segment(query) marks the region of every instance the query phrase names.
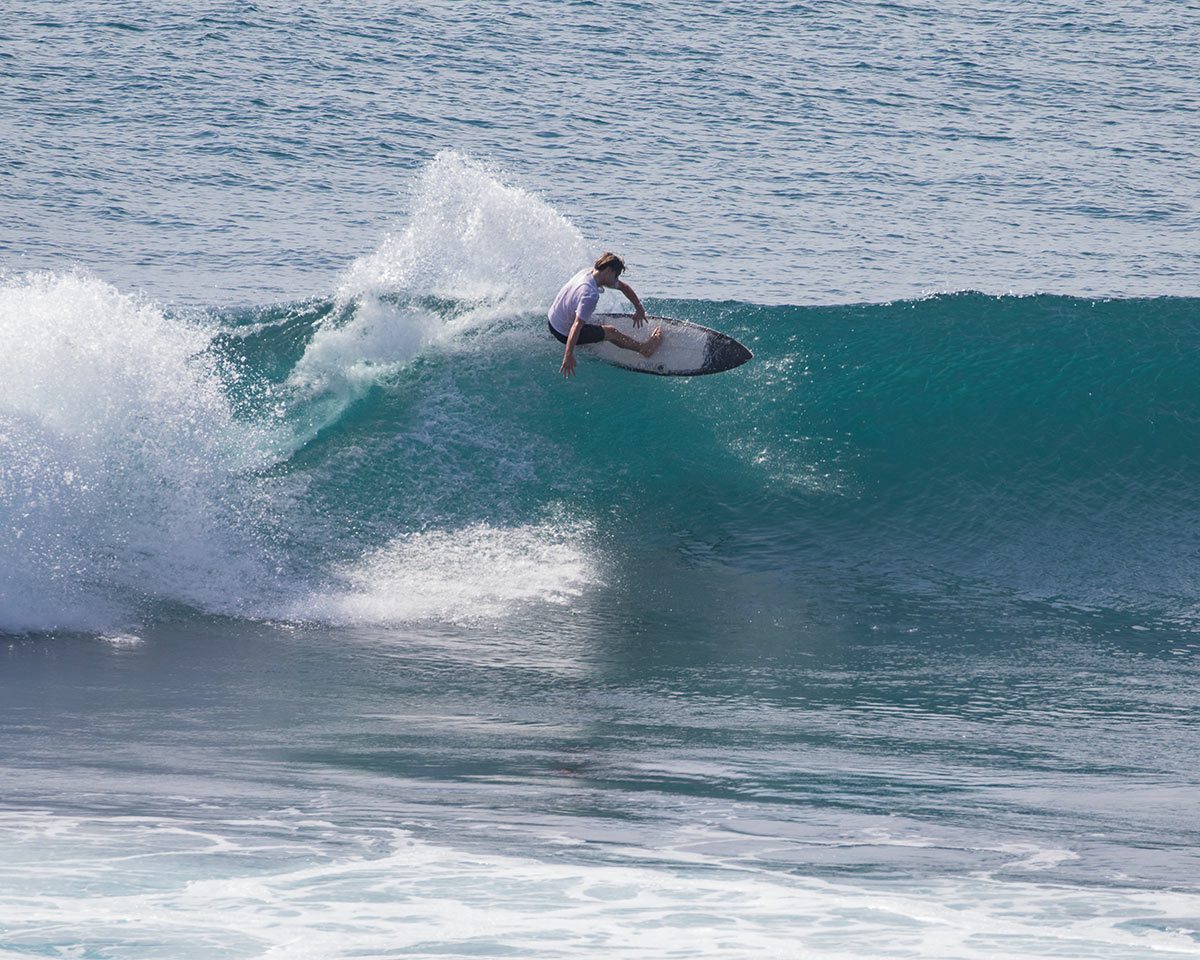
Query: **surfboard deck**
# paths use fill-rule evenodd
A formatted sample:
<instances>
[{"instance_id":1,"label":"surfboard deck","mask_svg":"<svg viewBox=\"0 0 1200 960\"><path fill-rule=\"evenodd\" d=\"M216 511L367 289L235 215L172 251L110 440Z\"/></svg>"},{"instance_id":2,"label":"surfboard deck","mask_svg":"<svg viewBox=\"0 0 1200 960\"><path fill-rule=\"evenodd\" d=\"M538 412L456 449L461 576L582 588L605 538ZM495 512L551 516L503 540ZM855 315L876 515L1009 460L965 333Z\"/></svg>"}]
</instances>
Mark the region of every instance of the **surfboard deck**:
<instances>
[{"instance_id":1,"label":"surfboard deck","mask_svg":"<svg viewBox=\"0 0 1200 960\"><path fill-rule=\"evenodd\" d=\"M616 366L637 372L666 376L696 376L722 372L739 366L752 358L752 352L734 338L705 326L673 318L647 315L644 326L634 328L631 314L598 313L593 315L591 322L612 325L638 340L645 340L656 326L663 328L663 340L658 350L649 359L606 342L582 345L577 348Z\"/></svg>"}]
</instances>

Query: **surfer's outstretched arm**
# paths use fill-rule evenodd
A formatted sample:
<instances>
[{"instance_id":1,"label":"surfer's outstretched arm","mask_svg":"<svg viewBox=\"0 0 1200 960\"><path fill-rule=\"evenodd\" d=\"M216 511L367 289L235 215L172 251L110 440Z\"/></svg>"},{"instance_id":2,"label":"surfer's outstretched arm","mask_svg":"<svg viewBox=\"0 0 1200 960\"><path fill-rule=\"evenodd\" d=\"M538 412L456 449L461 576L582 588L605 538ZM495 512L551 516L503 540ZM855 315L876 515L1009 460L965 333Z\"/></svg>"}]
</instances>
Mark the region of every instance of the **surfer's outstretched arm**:
<instances>
[{"instance_id":1,"label":"surfer's outstretched arm","mask_svg":"<svg viewBox=\"0 0 1200 960\"><path fill-rule=\"evenodd\" d=\"M633 315L633 322L635 327L641 326L645 321L645 310L638 296L631 286L621 281L617 281L616 285L616 289L623 293L630 302L635 307L635 311Z\"/></svg>"},{"instance_id":2,"label":"surfer's outstretched arm","mask_svg":"<svg viewBox=\"0 0 1200 960\"><path fill-rule=\"evenodd\" d=\"M577 315L572 325L566 341L563 359L560 371L564 377L569 377L574 374L576 363L574 356L574 349L584 322L581 318Z\"/></svg>"}]
</instances>

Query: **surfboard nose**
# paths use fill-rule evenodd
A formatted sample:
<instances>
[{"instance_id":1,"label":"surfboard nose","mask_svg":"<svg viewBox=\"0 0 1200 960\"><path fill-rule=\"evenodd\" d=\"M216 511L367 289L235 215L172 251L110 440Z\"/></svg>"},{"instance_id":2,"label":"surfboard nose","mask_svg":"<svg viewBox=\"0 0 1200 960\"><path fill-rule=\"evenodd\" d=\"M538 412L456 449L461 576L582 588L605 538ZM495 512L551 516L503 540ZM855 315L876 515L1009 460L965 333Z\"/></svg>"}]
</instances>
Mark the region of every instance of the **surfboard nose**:
<instances>
[{"instance_id":1,"label":"surfboard nose","mask_svg":"<svg viewBox=\"0 0 1200 960\"><path fill-rule=\"evenodd\" d=\"M720 372L734 368L752 359L753 355L751 351L738 341L724 335L719 335L711 338L707 346L704 368L706 372Z\"/></svg>"}]
</instances>

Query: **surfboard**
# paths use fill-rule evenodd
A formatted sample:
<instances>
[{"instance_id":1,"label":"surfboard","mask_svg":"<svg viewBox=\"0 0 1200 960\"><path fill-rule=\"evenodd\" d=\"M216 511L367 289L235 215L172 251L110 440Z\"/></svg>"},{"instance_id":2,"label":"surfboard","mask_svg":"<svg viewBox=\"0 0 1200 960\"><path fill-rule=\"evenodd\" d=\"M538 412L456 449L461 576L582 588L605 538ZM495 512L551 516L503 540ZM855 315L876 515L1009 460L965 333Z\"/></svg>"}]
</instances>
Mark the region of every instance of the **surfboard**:
<instances>
[{"instance_id":1,"label":"surfboard","mask_svg":"<svg viewBox=\"0 0 1200 960\"><path fill-rule=\"evenodd\" d=\"M637 329L633 326L631 314L598 313L593 315L591 322L611 325L640 341L646 339L656 326L663 328L663 338L660 346L649 359L606 342L582 345L577 348L616 366L637 372L668 376L695 376L722 372L736 367L751 359L753 355L749 349L732 337L707 327L679 319L647 315L645 324Z\"/></svg>"}]
</instances>

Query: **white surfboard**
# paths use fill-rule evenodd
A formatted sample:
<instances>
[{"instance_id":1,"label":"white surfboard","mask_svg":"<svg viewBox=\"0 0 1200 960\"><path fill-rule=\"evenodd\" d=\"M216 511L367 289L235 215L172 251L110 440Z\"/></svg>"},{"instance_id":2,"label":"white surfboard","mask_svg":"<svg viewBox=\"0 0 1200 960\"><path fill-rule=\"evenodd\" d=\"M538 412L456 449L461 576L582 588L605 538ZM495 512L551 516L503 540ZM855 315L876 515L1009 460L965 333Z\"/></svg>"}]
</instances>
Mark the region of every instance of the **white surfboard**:
<instances>
[{"instance_id":1,"label":"white surfboard","mask_svg":"<svg viewBox=\"0 0 1200 960\"><path fill-rule=\"evenodd\" d=\"M738 366L752 358L752 352L732 337L701 325L672 318L648 315L642 327L634 328L631 314L594 314L590 322L610 325L640 341L645 340L656 327L661 327L663 334L661 346L648 358L606 342L582 345L577 348L611 364L638 372L660 375L691 376L722 372Z\"/></svg>"}]
</instances>

